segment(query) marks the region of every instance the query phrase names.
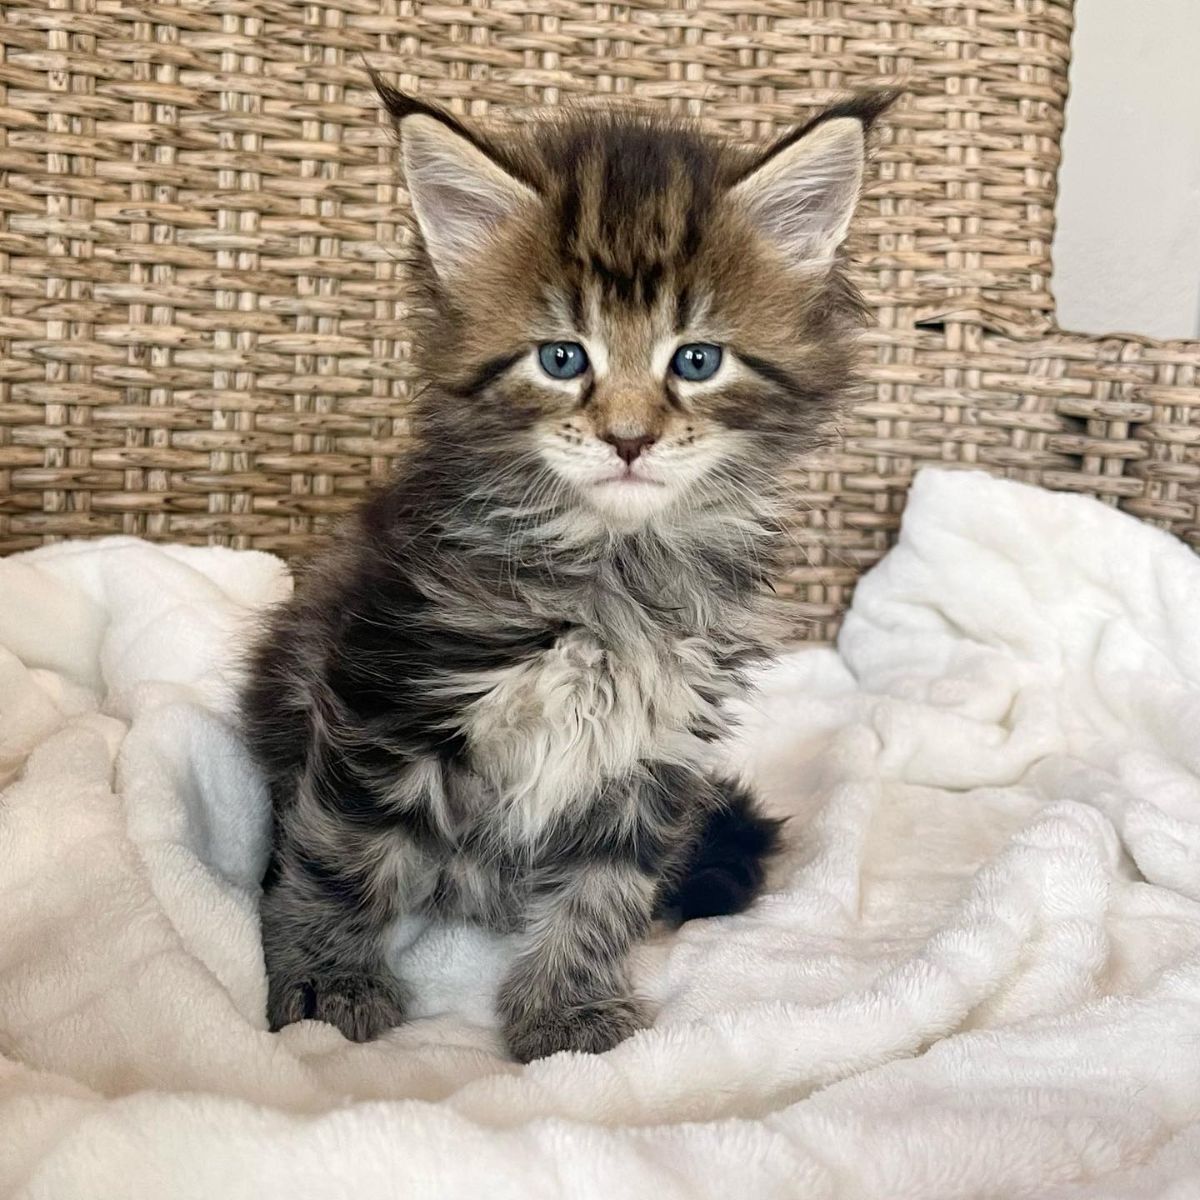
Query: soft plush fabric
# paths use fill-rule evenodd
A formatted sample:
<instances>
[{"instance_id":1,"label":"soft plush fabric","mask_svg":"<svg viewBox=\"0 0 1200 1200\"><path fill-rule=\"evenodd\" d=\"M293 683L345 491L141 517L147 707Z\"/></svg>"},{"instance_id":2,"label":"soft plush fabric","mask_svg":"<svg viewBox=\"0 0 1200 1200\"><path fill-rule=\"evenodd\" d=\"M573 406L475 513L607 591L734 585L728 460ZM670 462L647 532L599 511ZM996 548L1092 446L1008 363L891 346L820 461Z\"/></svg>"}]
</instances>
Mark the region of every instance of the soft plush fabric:
<instances>
[{"instance_id":1,"label":"soft plush fabric","mask_svg":"<svg viewBox=\"0 0 1200 1200\"><path fill-rule=\"evenodd\" d=\"M266 848L266 807L230 715L238 652L258 608L288 592L286 569L264 554L156 547L130 540L59 545L0 562L0 1194L44 1198L543 1198L1060 1197L1200 1196L1200 560L1171 538L1095 502L970 475L927 471L915 485L899 545L861 585L838 648L796 652L767 674L732 753L791 823L771 894L749 914L659 934L636 954L636 979L659 1012L654 1027L601 1058L563 1055L522 1068L503 1059L489 1004L508 947L474 929L429 929L396 953L422 985L418 1019L371 1045L353 1045L313 1022L267 1034L255 895Z\"/></svg>"}]
</instances>

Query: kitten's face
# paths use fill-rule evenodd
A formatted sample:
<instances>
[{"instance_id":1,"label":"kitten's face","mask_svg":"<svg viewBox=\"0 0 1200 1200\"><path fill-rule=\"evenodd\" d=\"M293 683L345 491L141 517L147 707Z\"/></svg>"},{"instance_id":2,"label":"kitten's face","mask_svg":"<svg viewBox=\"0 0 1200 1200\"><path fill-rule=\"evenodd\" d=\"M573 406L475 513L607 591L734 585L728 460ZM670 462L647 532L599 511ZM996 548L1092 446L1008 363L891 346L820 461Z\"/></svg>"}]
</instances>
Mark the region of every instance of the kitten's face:
<instances>
[{"instance_id":1,"label":"kitten's face","mask_svg":"<svg viewBox=\"0 0 1200 1200\"><path fill-rule=\"evenodd\" d=\"M513 255L511 270L496 263L485 275L487 282L468 302L476 361L502 361L518 347L518 356L477 401L480 408L497 405L512 437L513 460L546 468L576 503L598 513L618 528L634 527L657 514L684 509L697 490L753 477L762 465L760 439L798 422L790 399L773 412L774 387L748 363L797 363L805 354L792 340L790 323L778 321L777 305L754 301L701 253L686 265L655 257L649 267L636 261L622 277L596 268L600 253L562 255L557 239L543 240L545 225L533 225L523 252ZM755 250L731 230L713 242L748 263ZM749 278L770 280L770 263L762 262ZM778 286L765 284L756 290L763 296L778 295Z\"/></svg>"},{"instance_id":2,"label":"kitten's face","mask_svg":"<svg viewBox=\"0 0 1200 1200\"><path fill-rule=\"evenodd\" d=\"M440 438L462 439L527 483L530 504L552 496L622 530L765 489L785 458L808 445L849 377L851 333L859 312L835 257L859 191L865 117L835 115L795 141L756 159L685 127L655 124L643 117L602 114L536 126L521 139L486 148L444 118L421 110L398 113L407 179L423 237L436 318L422 348L423 365L447 393L429 417ZM406 100L384 92L393 113Z\"/></svg>"}]
</instances>

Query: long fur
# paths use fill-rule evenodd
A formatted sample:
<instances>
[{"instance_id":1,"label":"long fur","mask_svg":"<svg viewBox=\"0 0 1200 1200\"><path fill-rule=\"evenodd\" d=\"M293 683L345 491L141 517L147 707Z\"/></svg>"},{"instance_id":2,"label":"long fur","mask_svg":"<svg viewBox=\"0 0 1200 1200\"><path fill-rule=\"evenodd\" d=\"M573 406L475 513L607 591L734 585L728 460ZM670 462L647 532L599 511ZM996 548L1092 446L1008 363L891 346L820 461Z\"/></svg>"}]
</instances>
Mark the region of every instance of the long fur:
<instances>
[{"instance_id":1,"label":"long fur","mask_svg":"<svg viewBox=\"0 0 1200 1200\"><path fill-rule=\"evenodd\" d=\"M333 1021L351 1038L368 1039L404 1018L405 988L383 965L384 933L398 917L449 914L522 934L522 950L498 997L509 1048L522 1060L563 1049L606 1050L644 1019L625 977L625 953L661 910L685 917L743 908L756 894L778 833L745 791L705 773L707 747L727 731L725 702L744 687L747 668L770 654L778 634L767 587L781 537L778 482L788 457L809 445L850 381L859 302L840 265L798 282L725 198L753 159L686 126L658 123L641 114L604 113L550 121L496 144L447 117L447 126L532 190L540 211L504 226L463 284L426 256L417 265L426 303L417 352L426 384L416 405L417 446L392 482L366 504L267 627L253 655L242 705L248 739L270 782L276 831L262 909L272 1028L306 1017ZM723 384L685 394L636 375L630 352L703 321L721 329L733 363ZM590 504L586 471L615 461L605 436L616 421L652 423L658 443L645 455L671 486L627 510ZM528 349L550 322L576 321L604 361L574 395L537 378ZM397 120L438 111L385 89L382 98Z\"/></svg>"}]
</instances>

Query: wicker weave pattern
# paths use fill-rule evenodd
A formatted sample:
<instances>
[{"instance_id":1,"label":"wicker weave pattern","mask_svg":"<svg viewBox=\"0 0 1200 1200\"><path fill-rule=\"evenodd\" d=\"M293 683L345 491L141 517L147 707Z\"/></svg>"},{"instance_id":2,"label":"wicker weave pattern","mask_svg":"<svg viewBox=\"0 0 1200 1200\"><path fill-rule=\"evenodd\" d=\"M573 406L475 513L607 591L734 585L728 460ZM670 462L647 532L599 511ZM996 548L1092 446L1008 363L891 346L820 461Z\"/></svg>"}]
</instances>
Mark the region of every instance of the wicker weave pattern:
<instances>
[{"instance_id":1,"label":"wicker weave pattern","mask_svg":"<svg viewBox=\"0 0 1200 1200\"><path fill-rule=\"evenodd\" d=\"M859 573L888 547L913 469L925 462L960 463L1105 497L1200 544L1199 346L1066 336L1053 328L1048 259L1071 18L1071 0L660 0L637 4L501 0L468 5L390 0L5 0L0 26L0 550L26 548L49 538L120 533L301 553L377 478L404 444L409 371L402 278L409 237L390 144L365 83L364 63L478 118L598 95L635 96L704 117L737 137L770 135L853 83L897 78L912 92L888 131L854 248L875 314L870 390L845 423L845 443L798 472L795 564L788 578L800 633L828 637Z\"/></svg>"}]
</instances>

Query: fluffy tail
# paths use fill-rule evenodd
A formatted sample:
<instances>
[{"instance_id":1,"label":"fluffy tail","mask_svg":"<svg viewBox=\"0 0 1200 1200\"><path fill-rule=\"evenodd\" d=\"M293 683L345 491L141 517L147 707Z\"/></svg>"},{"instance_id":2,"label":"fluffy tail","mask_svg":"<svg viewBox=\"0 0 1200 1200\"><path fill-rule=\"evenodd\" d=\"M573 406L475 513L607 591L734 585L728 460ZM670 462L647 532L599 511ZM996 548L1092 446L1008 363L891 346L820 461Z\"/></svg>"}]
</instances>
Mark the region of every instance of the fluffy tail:
<instances>
[{"instance_id":1,"label":"fluffy tail","mask_svg":"<svg viewBox=\"0 0 1200 1200\"><path fill-rule=\"evenodd\" d=\"M725 803L711 814L678 879L664 892L659 905L659 916L675 923L701 918L736 913L746 909L758 896L765 880L767 859L779 849L783 821L767 817L758 812L755 797L736 783L720 782Z\"/></svg>"}]
</instances>

